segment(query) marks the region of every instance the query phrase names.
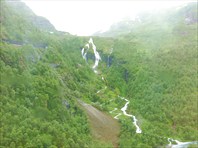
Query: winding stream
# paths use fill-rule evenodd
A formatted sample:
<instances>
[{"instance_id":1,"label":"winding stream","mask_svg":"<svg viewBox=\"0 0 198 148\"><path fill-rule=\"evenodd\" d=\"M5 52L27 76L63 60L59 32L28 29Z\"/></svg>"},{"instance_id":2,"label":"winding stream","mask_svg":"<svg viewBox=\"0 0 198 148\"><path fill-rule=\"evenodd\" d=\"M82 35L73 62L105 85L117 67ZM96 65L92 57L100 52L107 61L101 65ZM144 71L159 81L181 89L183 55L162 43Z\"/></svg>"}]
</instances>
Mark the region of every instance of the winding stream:
<instances>
[{"instance_id":1,"label":"winding stream","mask_svg":"<svg viewBox=\"0 0 198 148\"><path fill-rule=\"evenodd\" d=\"M98 73L96 69L98 66L99 62L101 59L100 55L99 54L96 49L96 47L94 43L92 38L90 38L88 43L85 46L85 48L82 48L81 53L83 58L87 63L87 53L90 47L90 43L92 46L92 48L94 52L95 58L95 62L92 68L96 74ZM125 105L120 109L122 112L123 113L118 113L114 118L118 120L119 119L118 117L122 115L124 115L132 118L133 122L132 122L136 128L136 133L141 134L142 132L142 131L138 125L137 122L138 122L137 118L133 115L132 114L128 114L126 111L130 102L129 100L123 97L119 96L117 96L121 99L126 101ZM198 141L186 142L181 142L177 140L175 140L171 138L164 137L162 138L167 138L167 141L170 143L166 146L168 147L175 148L187 148L189 145L194 144L198 144ZM110 63L109 58L113 51L113 48L112 48L108 57L108 67L110 66L109 61ZM112 113L118 110L117 108L113 108L115 109L109 112L110 113ZM105 85L105 88L98 91L96 92L98 93L102 92L101 91L106 89L107 88ZM104 77L102 77L103 82L104 81ZM172 142L176 143L177 144L172 144Z\"/></svg>"},{"instance_id":2,"label":"winding stream","mask_svg":"<svg viewBox=\"0 0 198 148\"><path fill-rule=\"evenodd\" d=\"M135 124L136 129L136 133L142 133L142 131L138 125L137 126L137 121L138 121L135 116L130 114L126 113L126 111L128 107L128 104L131 102L127 99L126 99L123 97L118 96L120 99L121 97L121 99L126 101L126 105L125 103L124 107L121 108L121 110L125 116L132 117L133 121L134 126Z\"/></svg>"},{"instance_id":3,"label":"winding stream","mask_svg":"<svg viewBox=\"0 0 198 148\"><path fill-rule=\"evenodd\" d=\"M127 113L126 111L128 107L128 105L130 102L129 100L123 97L119 96L117 96L121 99L126 101L125 106L120 109L122 112L123 113L119 113L115 116L113 117L118 120L119 119L118 117L122 115L124 115L128 117L131 117L133 120L133 122L132 122L136 128L136 133L140 133L138 134L142 133L142 131L138 125L137 124L138 121L135 116ZM186 142L181 142L177 140L171 138L163 137L161 138L166 138L169 143L167 146L167 147L176 148L188 148L189 145L194 144L198 144L198 141ZM110 113L112 113L118 110L117 108L113 108L115 109L109 112ZM172 144L173 142L177 144Z\"/></svg>"}]
</instances>

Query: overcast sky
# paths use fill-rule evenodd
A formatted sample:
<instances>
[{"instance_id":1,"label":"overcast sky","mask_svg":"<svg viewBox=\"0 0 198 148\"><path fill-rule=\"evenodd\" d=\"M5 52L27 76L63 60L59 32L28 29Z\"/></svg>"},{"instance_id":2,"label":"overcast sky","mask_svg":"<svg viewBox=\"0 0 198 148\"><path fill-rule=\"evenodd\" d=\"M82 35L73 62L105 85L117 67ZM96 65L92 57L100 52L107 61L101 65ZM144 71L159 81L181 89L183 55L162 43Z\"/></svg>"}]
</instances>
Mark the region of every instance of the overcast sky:
<instances>
[{"instance_id":1,"label":"overcast sky","mask_svg":"<svg viewBox=\"0 0 198 148\"><path fill-rule=\"evenodd\" d=\"M118 0L117 1L109 0L106 1L102 0L98 1L90 0L78 0L80 1L75 0L71 1L67 0L21 0L25 2L37 15L46 17L55 27L57 30L64 31L68 32L74 35L85 35L85 36L93 34L94 32L107 30L111 24L124 18L134 18L138 12L143 11L149 10L153 11L157 9L163 9L175 6L183 5L191 0L182 1L180 0L164 1L141 1L143 0L137 1L132 0L130 1L123 0L125 1Z\"/></svg>"}]
</instances>

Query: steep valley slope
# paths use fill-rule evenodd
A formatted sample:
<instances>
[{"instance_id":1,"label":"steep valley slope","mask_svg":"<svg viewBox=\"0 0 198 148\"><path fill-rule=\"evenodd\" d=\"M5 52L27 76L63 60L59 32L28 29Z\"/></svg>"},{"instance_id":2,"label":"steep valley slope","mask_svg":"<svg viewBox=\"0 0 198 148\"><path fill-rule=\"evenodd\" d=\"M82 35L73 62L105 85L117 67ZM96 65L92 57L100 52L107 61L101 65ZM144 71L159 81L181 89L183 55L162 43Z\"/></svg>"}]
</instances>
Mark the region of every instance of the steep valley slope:
<instances>
[{"instance_id":1,"label":"steep valley slope","mask_svg":"<svg viewBox=\"0 0 198 148\"><path fill-rule=\"evenodd\" d=\"M1 31L0 37L1 75L1 81L0 88L1 92L0 113L1 124L0 133L0 147L80 147L136 147L140 148L147 147L197 147L198 127L197 86L198 82L197 73L198 54L197 49L197 3L190 3L183 7L169 11L161 16L155 13L143 13L139 20L134 21L128 20L117 24L108 31L91 37L80 37L71 35L66 32L57 31L47 19L36 16L23 2L2 0L1 5L0 25Z\"/></svg>"}]
</instances>

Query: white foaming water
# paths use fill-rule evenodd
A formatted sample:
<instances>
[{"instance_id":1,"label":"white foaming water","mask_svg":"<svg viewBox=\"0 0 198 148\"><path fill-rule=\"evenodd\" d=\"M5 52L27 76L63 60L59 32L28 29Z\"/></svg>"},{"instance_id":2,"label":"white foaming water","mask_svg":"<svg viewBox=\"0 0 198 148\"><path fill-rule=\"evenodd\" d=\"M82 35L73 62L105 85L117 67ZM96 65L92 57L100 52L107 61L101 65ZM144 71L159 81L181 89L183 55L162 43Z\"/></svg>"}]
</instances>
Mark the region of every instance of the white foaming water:
<instances>
[{"instance_id":1,"label":"white foaming water","mask_svg":"<svg viewBox=\"0 0 198 148\"><path fill-rule=\"evenodd\" d=\"M91 39L90 37L89 42L84 46L88 48L87 49L85 52L85 48L82 48L81 52L83 59L85 59L87 63L87 56L86 56L88 51L90 47L90 43L92 46L92 48L94 52L95 58L95 62L92 68L93 68L94 72L97 73L98 73L96 69L98 66L99 62L101 59L100 55L99 54L96 49L96 47L94 43L92 37Z\"/></svg>"},{"instance_id":2,"label":"white foaming water","mask_svg":"<svg viewBox=\"0 0 198 148\"><path fill-rule=\"evenodd\" d=\"M87 47L89 50L89 44L88 43L84 46Z\"/></svg>"},{"instance_id":3,"label":"white foaming water","mask_svg":"<svg viewBox=\"0 0 198 148\"><path fill-rule=\"evenodd\" d=\"M101 58L98 52L97 52L95 44L94 45L93 40L94 39L90 38L89 43L92 44L93 52L94 50L95 59L95 63L93 67L91 67L95 70L97 68L99 61L100 59L101 61ZM97 72L97 71L96 70L96 72Z\"/></svg>"},{"instance_id":4,"label":"white foaming water","mask_svg":"<svg viewBox=\"0 0 198 148\"><path fill-rule=\"evenodd\" d=\"M137 125L137 121L138 121L135 116L130 114L126 113L126 111L128 107L128 104L131 102L129 100L119 96L121 99L126 101L126 103L122 109L121 107L121 110L125 116L132 117L133 119L133 124L135 125L136 129L136 133L142 133L142 132L139 126Z\"/></svg>"},{"instance_id":5,"label":"white foaming water","mask_svg":"<svg viewBox=\"0 0 198 148\"><path fill-rule=\"evenodd\" d=\"M81 53L84 60L85 58L86 63L87 61L87 56L86 56L89 49L89 44L88 43L84 46L88 48L84 49L86 48L82 48Z\"/></svg>"},{"instance_id":6,"label":"white foaming water","mask_svg":"<svg viewBox=\"0 0 198 148\"><path fill-rule=\"evenodd\" d=\"M181 142L177 140L171 139L173 138L168 138L168 140L169 144L166 146L173 148L188 148L189 145L194 144L198 144L198 141L186 142ZM177 144L172 144L172 142L175 142Z\"/></svg>"},{"instance_id":7,"label":"white foaming water","mask_svg":"<svg viewBox=\"0 0 198 148\"><path fill-rule=\"evenodd\" d=\"M83 47L81 51L82 57L84 56L84 49Z\"/></svg>"},{"instance_id":8,"label":"white foaming water","mask_svg":"<svg viewBox=\"0 0 198 148\"><path fill-rule=\"evenodd\" d=\"M131 102L127 99L126 99L123 97L117 96L123 100L127 101L126 102L124 106L124 107L121 108L121 110L125 116L131 117L133 120L133 124L135 125L136 129L136 133L142 133L142 131L138 125L137 124L138 121L135 116L127 113L126 111L128 107L128 104ZM123 115L120 113L113 118L118 119L118 116ZM116 107L112 112L111 110L110 113L111 113L116 110L115 109L117 110Z\"/></svg>"}]
</instances>

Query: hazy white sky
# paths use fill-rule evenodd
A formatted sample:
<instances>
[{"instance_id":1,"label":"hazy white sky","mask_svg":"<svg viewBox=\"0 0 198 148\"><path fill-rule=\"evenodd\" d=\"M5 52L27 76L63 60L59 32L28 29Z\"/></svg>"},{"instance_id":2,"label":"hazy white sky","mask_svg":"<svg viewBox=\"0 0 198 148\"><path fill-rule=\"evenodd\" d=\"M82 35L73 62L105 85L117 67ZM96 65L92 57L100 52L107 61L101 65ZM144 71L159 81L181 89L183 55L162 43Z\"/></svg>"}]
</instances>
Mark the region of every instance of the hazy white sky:
<instances>
[{"instance_id":1,"label":"hazy white sky","mask_svg":"<svg viewBox=\"0 0 198 148\"><path fill-rule=\"evenodd\" d=\"M109 0L106 1L102 0L98 1L90 0L60 0L21 0L24 2L34 11L37 15L46 17L55 27L57 30L64 31L68 32L75 35L90 35L95 32L105 30L109 28L111 24L123 18L129 17L134 18L138 12L148 10L154 11L156 9L162 9L181 5L189 2L188 0L184 1L180 0L167 1L141 1L143 0L137 1L132 0L130 1L123 0L125 1L117 0L118 1Z\"/></svg>"}]
</instances>

